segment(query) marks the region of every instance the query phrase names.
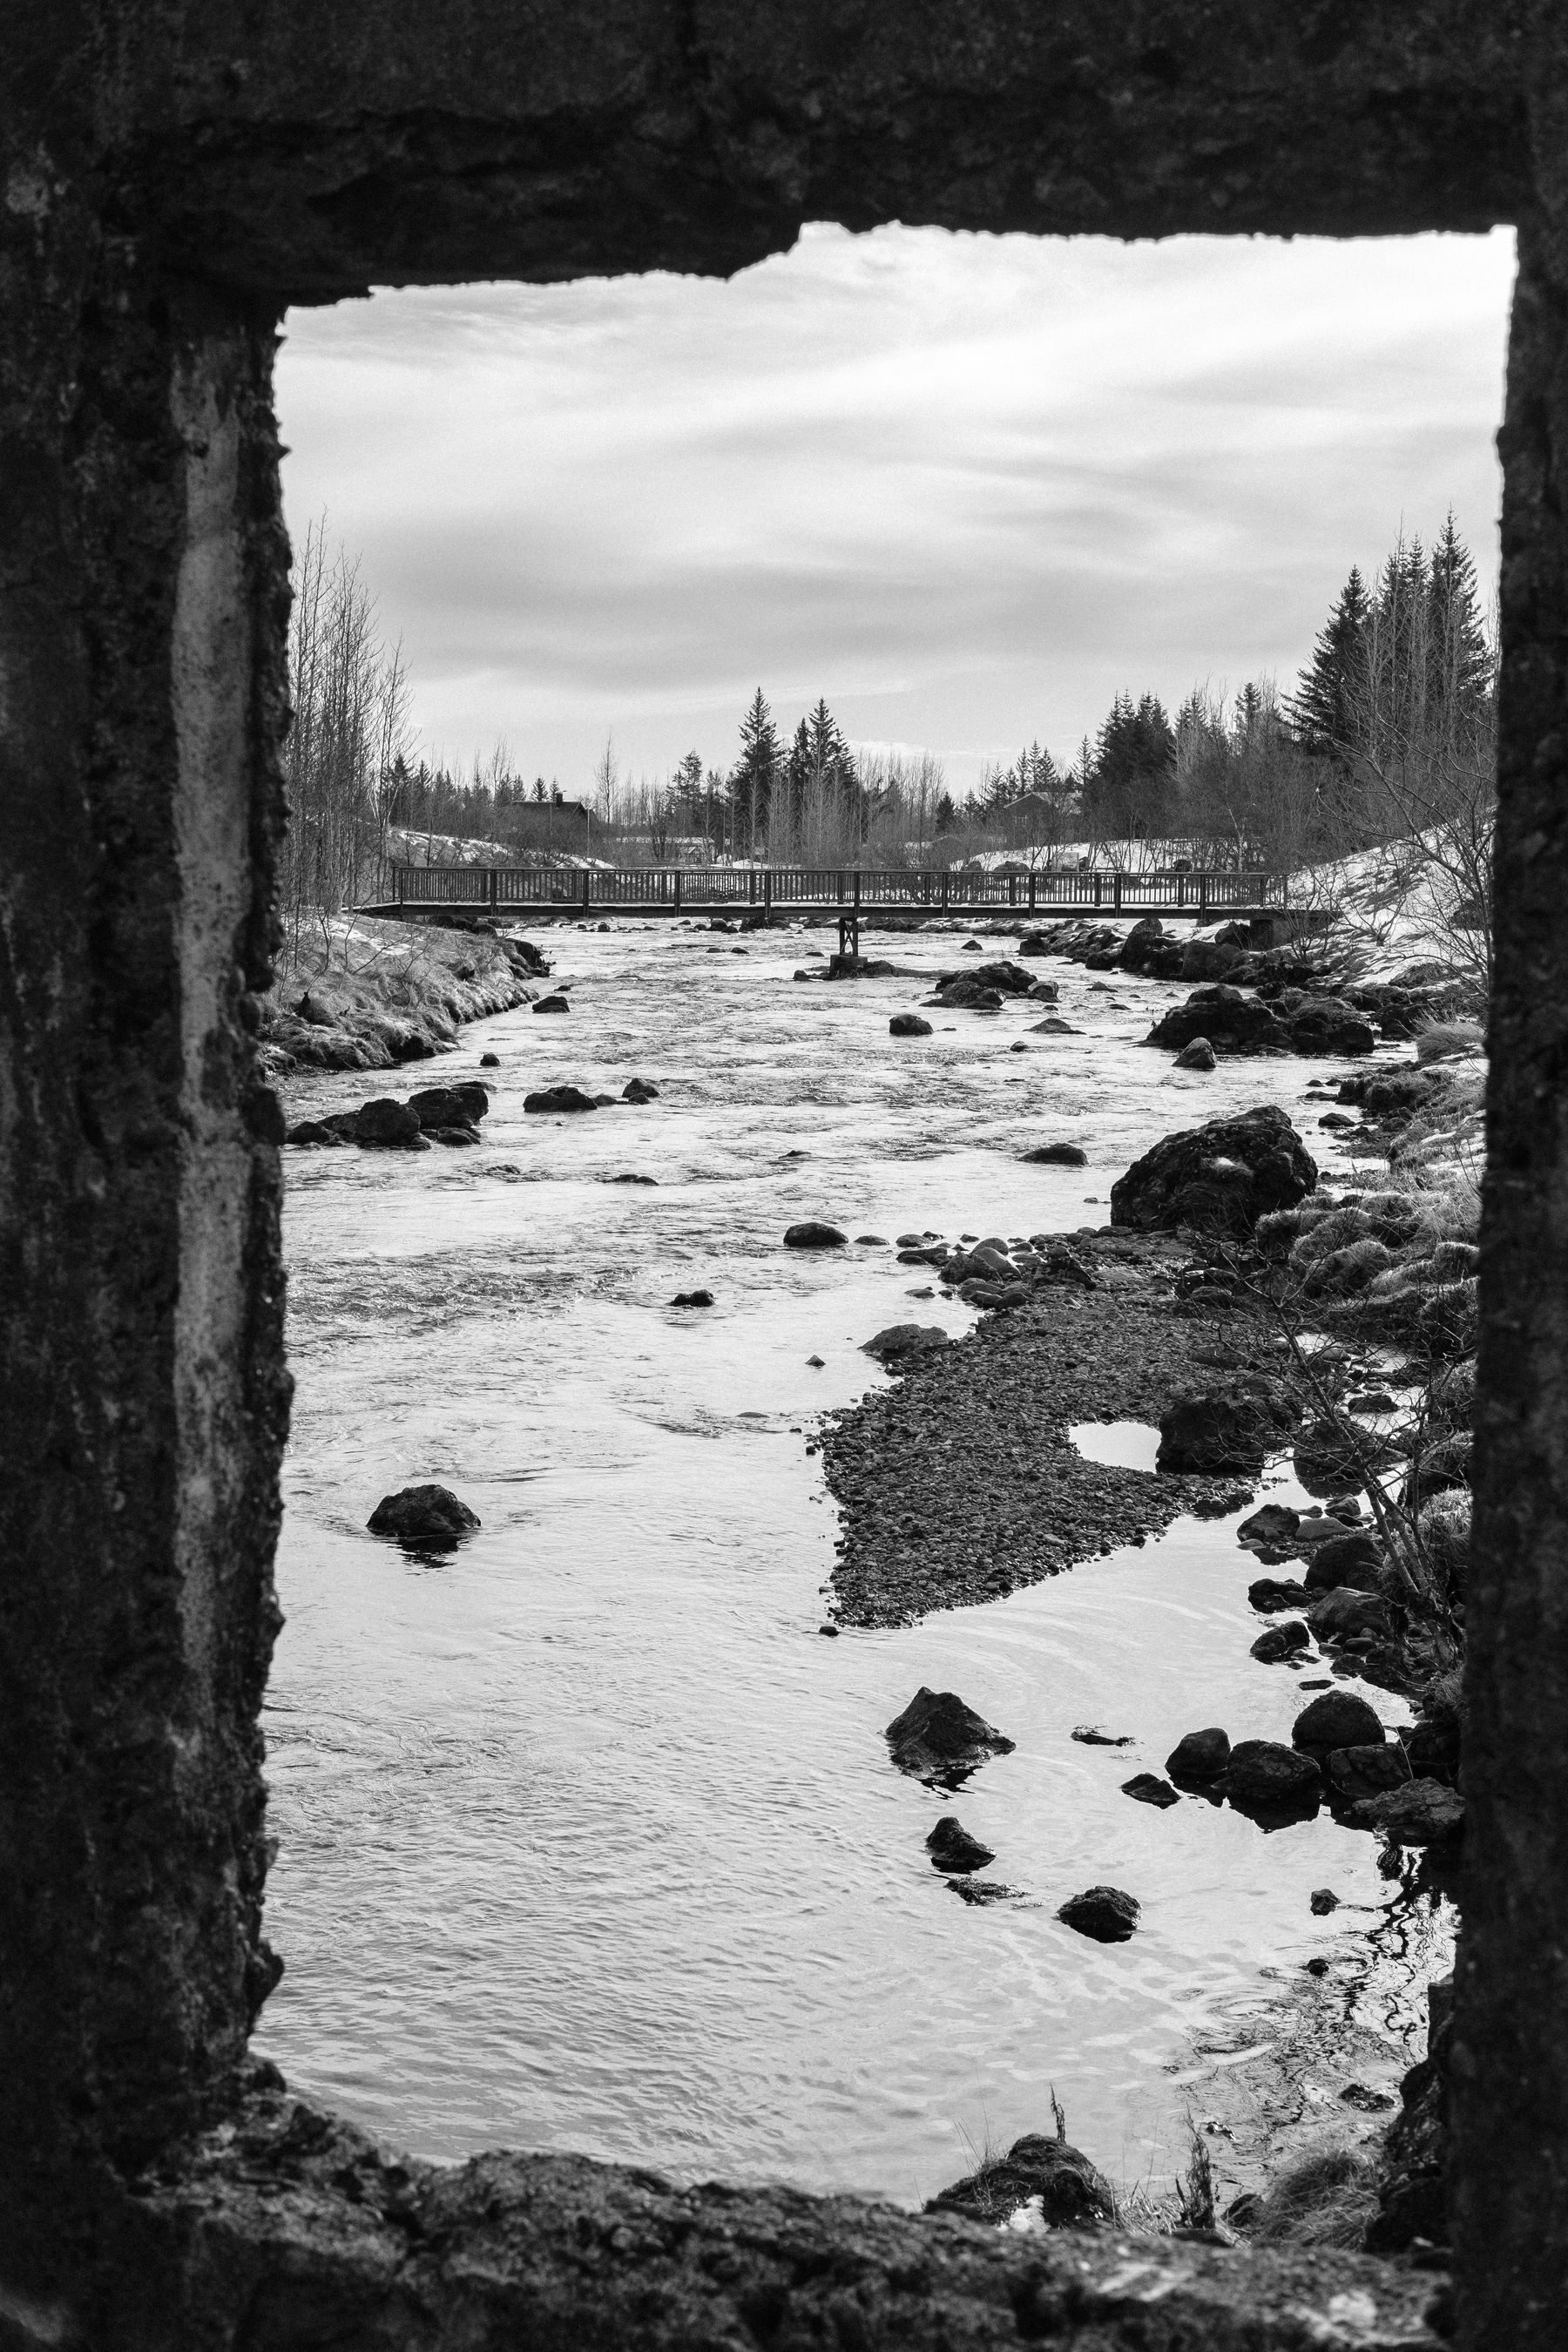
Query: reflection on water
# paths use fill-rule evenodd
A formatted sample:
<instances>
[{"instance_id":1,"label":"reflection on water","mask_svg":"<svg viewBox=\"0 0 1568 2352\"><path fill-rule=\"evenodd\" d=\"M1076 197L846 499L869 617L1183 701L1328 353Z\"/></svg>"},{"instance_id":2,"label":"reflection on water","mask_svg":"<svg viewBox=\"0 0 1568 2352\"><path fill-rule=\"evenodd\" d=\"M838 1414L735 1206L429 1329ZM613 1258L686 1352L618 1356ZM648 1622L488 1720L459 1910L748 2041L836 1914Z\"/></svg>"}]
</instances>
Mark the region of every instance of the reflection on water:
<instances>
[{"instance_id":1,"label":"reflection on water","mask_svg":"<svg viewBox=\"0 0 1568 2352\"><path fill-rule=\"evenodd\" d=\"M561 976L577 978L569 1021L512 1013L468 1032L443 1076L501 1057L480 1150L289 1155L287 1228L296 1403L279 1578L286 1613L267 1717L279 1857L268 1888L268 1930L289 1962L261 2041L300 2090L334 2103L395 2144L445 2158L502 2142L659 2163L668 2171L925 2197L994 2141L1042 2126L1054 2082L1079 2141L1124 2179L1163 2174L1184 2160L1182 2069L1193 2030L1343 1934L1308 1908L1314 1885L1381 1905L1373 1843L1321 1820L1279 1836L1200 1802L1158 1813L1119 1790L1197 1724L1288 1737L1297 1679L1250 1661L1249 1560L1228 1521L1191 1523L1006 1601L899 1632L817 1636L837 1522L808 1445L813 1415L883 1380L859 1343L911 1312L960 1332L973 1318L894 1255L886 1244L807 1256L779 1246L790 1221L824 1215L852 1234L1039 1232L1098 1220L1083 1205L1161 1131L1267 1098L1292 1106L1320 1063L1235 1065L1193 1079L1135 1043L1176 989L1121 980L1118 1012L1076 967L1050 966L1079 1036L1035 1039L1025 1011L942 1019L931 1040L890 1041L887 1019L925 993L921 982L795 985L805 941L771 933L720 957L699 933L549 934ZM952 1802L892 1770L880 1730L922 1682L956 1690L1016 1741ZM480 1513L482 1531L439 1561L416 1563L363 1528L383 1493L425 1478L447 1482ZM922 1846L943 1809L990 1846L1018 1900L977 1909L955 1901ZM1065 1895L1105 1879L1138 1895L1143 1921L1128 1945L1089 1945L1054 1917ZM563 1078L616 1091L634 1073L661 1085L658 1103L572 1118L523 1117L524 1090ZM302 1082L299 1116L385 1089L362 1076ZM1087 1169L1020 1165L1022 1150L1058 1136L1086 1147ZM929 975L957 943L928 938L892 950ZM1083 1722L1134 1736L1130 1750L1074 1744ZM668 1306L694 1284L715 1294L708 1311Z\"/></svg>"},{"instance_id":2,"label":"reflection on water","mask_svg":"<svg viewBox=\"0 0 1568 2352\"><path fill-rule=\"evenodd\" d=\"M1154 1474L1161 1434L1158 1427L1133 1420L1072 1424L1068 1434L1082 1458L1100 1465Z\"/></svg>"}]
</instances>

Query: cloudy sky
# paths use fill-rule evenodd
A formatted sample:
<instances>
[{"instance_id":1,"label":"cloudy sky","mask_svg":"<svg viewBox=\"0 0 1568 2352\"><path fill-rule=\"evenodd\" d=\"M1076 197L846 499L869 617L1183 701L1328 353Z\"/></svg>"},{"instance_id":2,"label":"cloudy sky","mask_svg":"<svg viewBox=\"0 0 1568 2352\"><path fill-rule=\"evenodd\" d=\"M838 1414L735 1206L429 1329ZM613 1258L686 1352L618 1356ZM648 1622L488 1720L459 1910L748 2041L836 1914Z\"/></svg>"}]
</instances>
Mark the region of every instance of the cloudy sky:
<instances>
[{"instance_id":1,"label":"cloudy sky","mask_svg":"<svg viewBox=\"0 0 1568 2352\"><path fill-rule=\"evenodd\" d=\"M394 292L289 317L278 375L289 520L297 539L314 517L361 560L388 636L402 636L422 753L466 766L504 740L515 769L584 791L609 736L622 770L661 778L689 748L721 768L735 757L738 715L760 684L785 731L823 694L852 740L934 750L958 789L1035 737L1065 759L1121 687L1176 703L1195 681L1230 689L1264 671L1292 679L1352 561L1374 568L1400 528L1429 537L1451 503L1489 590L1495 578L1500 421L1512 236L1350 242L1190 239L1130 246L889 228L857 237L826 225L727 284L674 277Z\"/></svg>"}]
</instances>

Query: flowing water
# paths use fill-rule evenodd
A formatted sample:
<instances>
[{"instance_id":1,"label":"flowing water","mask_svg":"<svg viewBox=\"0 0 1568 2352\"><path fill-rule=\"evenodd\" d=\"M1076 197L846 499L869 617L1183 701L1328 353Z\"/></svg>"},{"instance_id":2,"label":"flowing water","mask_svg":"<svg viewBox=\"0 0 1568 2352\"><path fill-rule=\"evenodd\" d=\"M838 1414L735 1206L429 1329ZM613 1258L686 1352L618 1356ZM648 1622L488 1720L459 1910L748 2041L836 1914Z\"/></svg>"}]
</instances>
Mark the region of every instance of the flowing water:
<instances>
[{"instance_id":1,"label":"flowing water","mask_svg":"<svg viewBox=\"0 0 1568 2352\"><path fill-rule=\"evenodd\" d=\"M807 987L790 976L825 936L647 928L542 932L574 1006L566 1018L518 1012L473 1027L429 1078L473 1076L486 1049L500 1057L480 1149L289 1154L286 1228L295 1403L278 1578L286 1616L266 1713L277 1856L268 1930L289 1964L259 2039L295 2084L416 2153L453 2158L498 2143L654 2163L668 2173L926 2197L993 2145L1047 2123L1053 2084L1079 2142L1124 2181L1176 2168L1194 2045L1315 1954L1343 1950L1344 1922L1311 1917L1310 1889L1386 1906L1373 1841L1321 1818L1275 1834L1197 1801L1161 1812L1119 1792L1197 1725L1288 1738L1298 1678L1250 1660L1249 1560L1227 1520L1176 1527L1000 1602L899 1630L819 1637L837 1520L809 1444L814 1415L883 1381L859 1343L889 1321L973 1321L881 1243L807 1255L780 1246L789 1222L823 1215L855 1234L1024 1233L1104 1222L1111 1180L1161 1133L1266 1099L1291 1108L1321 1163L1335 1160L1301 1094L1331 1063L1247 1061L1189 1077L1136 1042L1180 989L1045 963L1078 1036L1036 1036L1040 1004L942 1016L931 1040L891 1041L887 1019L927 992L924 978ZM880 1733L921 1683L954 1688L1017 1743L950 1799L894 1772ZM363 1530L382 1494L428 1478L450 1485L479 1513L483 1530L447 1557L417 1561ZM947 1810L990 1846L1015 1899L971 1907L931 1868L922 1841ZM1137 1894L1143 1918L1131 1942L1103 1948L1057 1921L1065 1896L1104 1880ZM616 1093L632 1074L660 1085L658 1103L565 1118L523 1116L523 1092L562 1079ZM349 1105L384 1083L357 1076L298 1081L290 1116ZM962 961L960 934L876 944L921 975ZM1087 1149L1086 1169L1020 1165L1023 1149L1058 1137ZM1113 1458L1144 1466L1148 1436L1122 1423L1106 1432ZM1123 1749L1074 1743L1080 1724L1133 1737ZM715 1294L706 1312L666 1303L698 1284ZM1405 2014L1409 1982L1380 1995Z\"/></svg>"}]
</instances>

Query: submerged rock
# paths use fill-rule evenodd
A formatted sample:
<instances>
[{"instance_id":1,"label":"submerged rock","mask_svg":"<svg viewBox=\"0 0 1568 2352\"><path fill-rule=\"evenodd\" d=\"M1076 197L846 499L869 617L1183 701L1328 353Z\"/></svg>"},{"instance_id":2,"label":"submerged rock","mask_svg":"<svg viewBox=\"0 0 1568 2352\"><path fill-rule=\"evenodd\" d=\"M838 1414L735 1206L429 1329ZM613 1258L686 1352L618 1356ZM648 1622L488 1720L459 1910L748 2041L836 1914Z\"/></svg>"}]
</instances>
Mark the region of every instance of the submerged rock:
<instances>
[{"instance_id":1,"label":"submerged rock","mask_svg":"<svg viewBox=\"0 0 1568 2352\"><path fill-rule=\"evenodd\" d=\"M658 1098L660 1090L656 1085L637 1076L628 1081L623 1090L621 1099L628 1104L640 1105Z\"/></svg>"},{"instance_id":2,"label":"submerged rock","mask_svg":"<svg viewBox=\"0 0 1568 2352\"><path fill-rule=\"evenodd\" d=\"M953 1692L937 1692L922 1685L908 1706L885 1729L894 1766L913 1777L954 1786L992 1756L1013 1751L1016 1743L991 1726Z\"/></svg>"},{"instance_id":3,"label":"submerged rock","mask_svg":"<svg viewBox=\"0 0 1568 2352\"><path fill-rule=\"evenodd\" d=\"M1067 1141L1056 1141L1032 1148L1020 1156L1025 1164L1050 1164L1075 1167L1087 1166L1088 1153L1080 1147Z\"/></svg>"},{"instance_id":4,"label":"submerged rock","mask_svg":"<svg viewBox=\"0 0 1568 2352\"><path fill-rule=\"evenodd\" d=\"M974 2173L942 2191L926 2205L927 2212L950 2211L995 2225L1037 2199L1041 2218L1047 2227L1078 2227L1115 2219L1116 2206L1112 2187L1087 2156L1062 2138L1028 2134L1016 2141L1004 2158L981 2165Z\"/></svg>"},{"instance_id":5,"label":"submerged rock","mask_svg":"<svg viewBox=\"0 0 1568 2352\"><path fill-rule=\"evenodd\" d=\"M1126 1892L1108 1885L1096 1885L1071 1898L1058 1908L1057 1916L1078 1932L1100 1943L1128 1941L1134 1931L1142 1909L1138 1901Z\"/></svg>"},{"instance_id":6,"label":"submerged rock","mask_svg":"<svg viewBox=\"0 0 1568 2352\"><path fill-rule=\"evenodd\" d=\"M994 1853L963 1830L956 1816L947 1815L939 1821L924 1842L933 1867L948 1874L966 1875L994 1860Z\"/></svg>"},{"instance_id":7,"label":"submerged rock","mask_svg":"<svg viewBox=\"0 0 1568 2352\"><path fill-rule=\"evenodd\" d=\"M575 1113L591 1111L600 1106L596 1098L570 1084L562 1084L531 1092L524 1097L523 1108L525 1113Z\"/></svg>"},{"instance_id":8,"label":"submerged rock","mask_svg":"<svg viewBox=\"0 0 1568 2352\"><path fill-rule=\"evenodd\" d=\"M381 1499L366 1525L370 1532L395 1539L404 1546L450 1548L462 1536L480 1527L479 1517L451 1491L435 1483L407 1487Z\"/></svg>"},{"instance_id":9,"label":"submerged rock","mask_svg":"<svg viewBox=\"0 0 1568 2352\"><path fill-rule=\"evenodd\" d=\"M569 1000L564 993L551 993L536 1000L531 1008L534 1014L565 1013L571 1011Z\"/></svg>"},{"instance_id":10,"label":"submerged rock","mask_svg":"<svg viewBox=\"0 0 1568 2352\"><path fill-rule=\"evenodd\" d=\"M706 1288L699 1288L677 1294L670 1302L671 1307L685 1308L700 1308L711 1307L714 1303L713 1294Z\"/></svg>"},{"instance_id":11,"label":"submerged rock","mask_svg":"<svg viewBox=\"0 0 1568 2352\"><path fill-rule=\"evenodd\" d=\"M784 1245L789 1248L814 1250L847 1246L847 1234L835 1226L820 1221L801 1221L786 1229L784 1238Z\"/></svg>"},{"instance_id":12,"label":"submerged rock","mask_svg":"<svg viewBox=\"0 0 1568 2352\"><path fill-rule=\"evenodd\" d=\"M1145 1772L1135 1776L1121 1785L1121 1792L1137 1801L1165 1809L1181 1801L1178 1793L1170 1782L1152 1773Z\"/></svg>"}]
</instances>

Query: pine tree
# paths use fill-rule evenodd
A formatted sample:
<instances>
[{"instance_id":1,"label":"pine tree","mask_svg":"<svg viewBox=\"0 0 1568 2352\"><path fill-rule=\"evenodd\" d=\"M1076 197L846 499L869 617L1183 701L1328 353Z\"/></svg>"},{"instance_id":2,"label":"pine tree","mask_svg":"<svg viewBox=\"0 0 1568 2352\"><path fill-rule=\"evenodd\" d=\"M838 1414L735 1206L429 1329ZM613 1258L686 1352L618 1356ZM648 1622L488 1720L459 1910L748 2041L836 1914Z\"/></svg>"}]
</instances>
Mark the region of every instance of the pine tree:
<instances>
[{"instance_id":1,"label":"pine tree","mask_svg":"<svg viewBox=\"0 0 1568 2352\"><path fill-rule=\"evenodd\" d=\"M759 687L741 725L741 754L731 779L731 793L739 824L746 835L748 856L755 857L759 842L765 840L774 786L781 765L778 740L770 709Z\"/></svg>"},{"instance_id":2,"label":"pine tree","mask_svg":"<svg viewBox=\"0 0 1568 2352\"><path fill-rule=\"evenodd\" d=\"M1491 688L1493 662L1480 614L1475 565L1449 509L1430 559L1427 586L1429 691L1453 716L1473 713L1485 699Z\"/></svg>"},{"instance_id":3,"label":"pine tree","mask_svg":"<svg viewBox=\"0 0 1568 2352\"><path fill-rule=\"evenodd\" d=\"M1364 635L1371 607L1359 568L1352 566L1348 581L1319 636L1309 666L1285 709L1289 725L1302 748L1320 756L1343 759L1355 737L1354 708L1365 656Z\"/></svg>"}]
</instances>

